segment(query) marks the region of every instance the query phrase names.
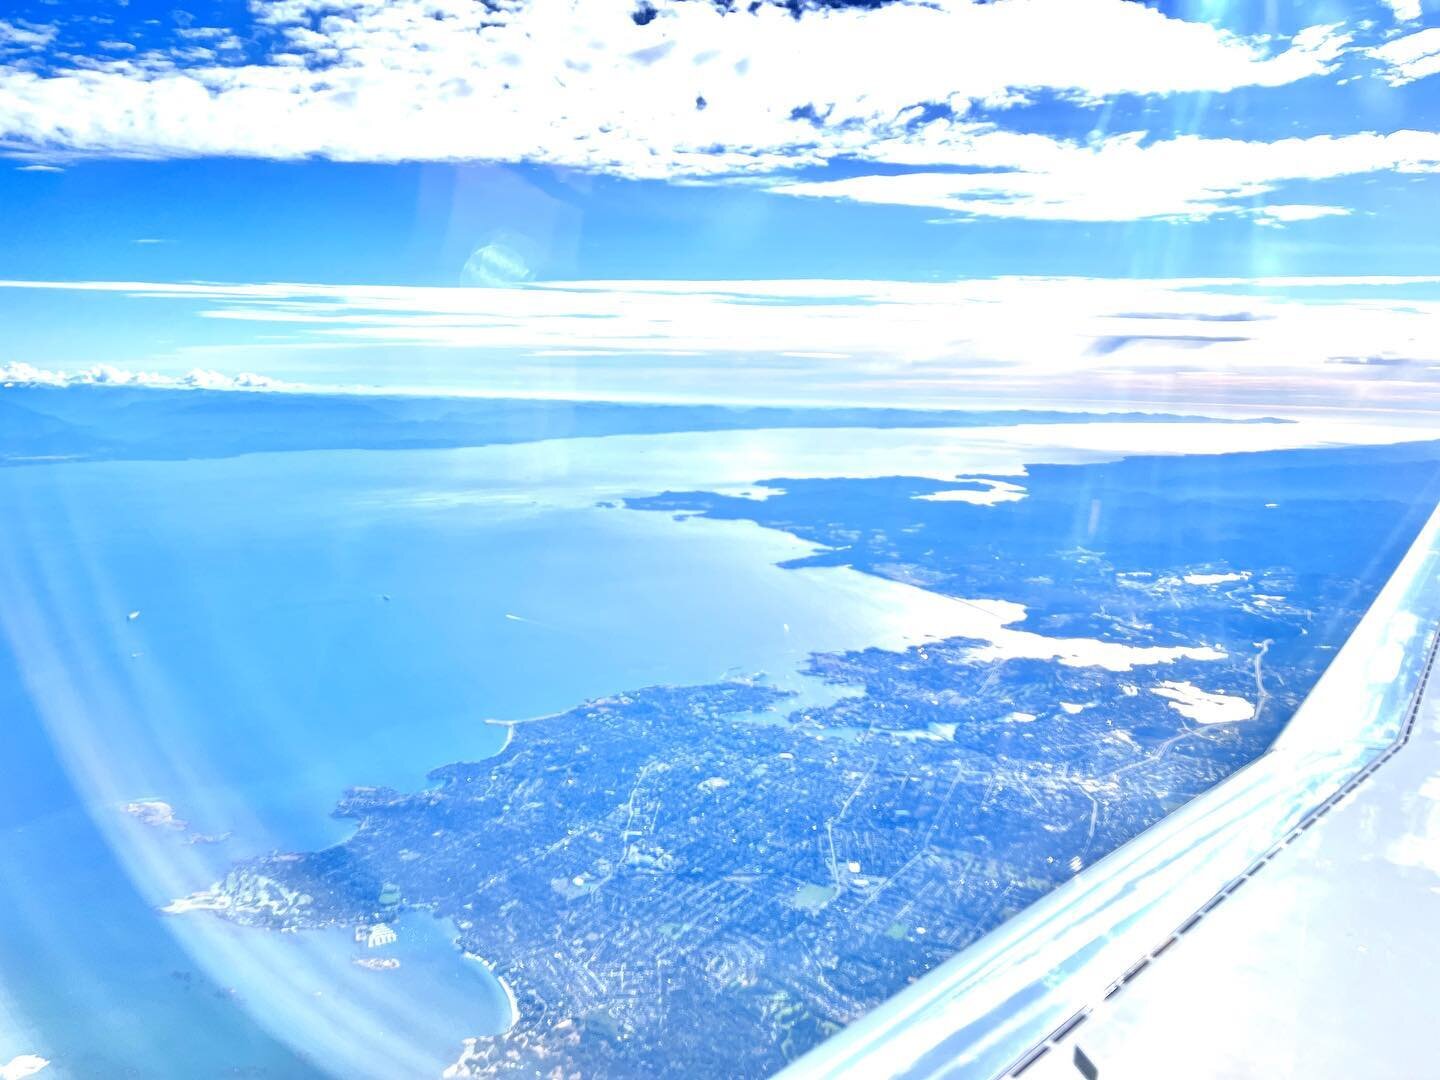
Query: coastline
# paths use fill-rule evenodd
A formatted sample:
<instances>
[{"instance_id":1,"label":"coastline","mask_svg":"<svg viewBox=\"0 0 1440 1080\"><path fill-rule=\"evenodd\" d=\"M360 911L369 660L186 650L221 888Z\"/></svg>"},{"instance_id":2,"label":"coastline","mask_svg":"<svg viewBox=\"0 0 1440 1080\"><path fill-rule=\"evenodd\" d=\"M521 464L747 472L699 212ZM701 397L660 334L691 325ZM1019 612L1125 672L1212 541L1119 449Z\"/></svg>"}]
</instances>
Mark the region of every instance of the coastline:
<instances>
[{"instance_id":1,"label":"coastline","mask_svg":"<svg viewBox=\"0 0 1440 1080\"><path fill-rule=\"evenodd\" d=\"M511 987L506 979L495 972L494 965L489 961L478 954L462 949L462 955L467 959L482 964L493 976L507 999L510 1017L503 1030L490 1037L497 1037L506 1033L514 1028L519 1019L519 1012L518 1003Z\"/></svg>"},{"instance_id":2,"label":"coastline","mask_svg":"<svg viewBox=\"0 0 1440 1080\"><path fill-rule=\"evenodd\" d=\"M504 728L504 739L500 746L487 756L496 757L503 753L513 741L515 725L529 721L507 721L487 718L482 722L487 725L500 727ZM557 713L552 715L561 715Z\"/></svg>"}]
</instances>

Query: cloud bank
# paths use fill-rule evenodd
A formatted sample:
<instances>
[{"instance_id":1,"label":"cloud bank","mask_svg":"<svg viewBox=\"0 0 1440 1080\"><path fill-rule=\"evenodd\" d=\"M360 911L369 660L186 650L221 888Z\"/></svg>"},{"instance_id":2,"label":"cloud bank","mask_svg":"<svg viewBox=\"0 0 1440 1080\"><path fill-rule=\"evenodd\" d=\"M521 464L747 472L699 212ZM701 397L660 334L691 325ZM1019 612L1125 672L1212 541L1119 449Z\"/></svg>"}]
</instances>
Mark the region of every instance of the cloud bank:
<instances>
[{"instance_id":1,"label":"cloud bank","mask_svg":"<svg viewBox=\"0 0 1440 1080\"><path fill-rule=\"evenodd\" d=\"M879 6L794 8L770 2L727 7L695 0L644 0L636 7L594 0L252 0L248 27L177 26L167 45L123 50L92 42L89 56L66 50L60 26L0 25L0 151L49 160L88 156L155 157L233 155L278 159L532 162L634 179L759 183L787 194L932 208L968 215L1099 221L1246 214L1278 225L1347 211L1268 198L1282 183L1377 171L1434 172L1440 159L1434 132L1402 131L1262 142L1128 131L1088 140L1005 128L1005 110L1041 97L1092 105L1121 97L1282 87L1333 73L1352 44L1353 32L1337 25L1313 25L1289 37L1239 35L1211 23L1187 21L1127 0L899 0ZM1421 77L1435 61L1429 30L1367 50L1393 84ZM841 162L867 174L819 181L800 174Z\"/></svg>"},{"instance_id":2,"label":"cloud bank","mask_svg":"<svg viewBox=\"0 0 1440 1080\"><path fill-rule=\"evenodd\" d=\"M1179 395L1195 400L1229 401L1237 393L1288 405L1331 404L1440 408L1440 298L1440 277L1219 279L994 278L937 283L850 280L553 282L490 289L286 284L215 285L132 282L0 282L0 289L123 294L145 303L178 302L209 327L196 336L213 343L215 323L234 327L230 360L264 368L259 358L309 354L324 383L374 381L373 355L402 358L387 371L389 387L407 387L406 371L447 370L449 388L542 387L537 371L564 371L577 388L625 388L642 394L764 400L823 396L850 401L954 396L973 391L1039 397L1103 388L1119 401ZM9 381L263 388L283 385L252 374L228 376L211 371L138 375L101 367L73 373L43 372L14 363L0 371ZM179 366L190 353L183 348L154 367ZM183 339L183 318L169 321Z\"/></svg>"},{"instance_id":3,"label":"cloud bank","mask_svg":"<svg viewBox=\"0 0 1440 1080\"><path fill-rule=\"evenodd\" d=\"M1200 219L1223 213L1252 214L1268 225L1349 213L1343 206L1266 203L1267 197L1284 183L1387 171L1416 174L1440 172L1440 132L1398 131L1388 135L1365 133L1339 137L1321 136L1264 142L1186 136L1150 142L1135 134L1114 136L1086 146L1069 145L1041 136L981 135L962 147L949 142L931 147L930 156L938 161L982 163L998 171L981 173L929 172L864 176L842 180L780 184L774 189L785 194L845 198L857 201L938 208L976 216L1102 221L1166 218Z\"/></svg>"},{"instance_id":4,"label":"cloud bank","mask_svg":"<svg viewBox=\"0 0 1440 1080\"><path fill-rule=\"evenodd\" d=\"M877 137L903 142L925 110L943 109L957 131L976 104L1012 102L1041 89L1091 101L1122 93L1158 94L1281 85L1330 70L1348 36L1330 27L1313 27L1285 43L1243 38L1208 24L1186 22L1124 0L1012 0L982 6L963 0L820 9L798 18L774 3L734 13L707 3L663 0L636 10L599 0L538 0L481 5L465 0L269 0L250 8L268 46L256 60L229 59L206 48L153 50L79 65L10 64L0 76L0 136L12 147L136 155L240 154L279 159L319 155L341 160L535 160L645 178L787 168L847 154L866 155Z\"/></svg>"}]
</instances>

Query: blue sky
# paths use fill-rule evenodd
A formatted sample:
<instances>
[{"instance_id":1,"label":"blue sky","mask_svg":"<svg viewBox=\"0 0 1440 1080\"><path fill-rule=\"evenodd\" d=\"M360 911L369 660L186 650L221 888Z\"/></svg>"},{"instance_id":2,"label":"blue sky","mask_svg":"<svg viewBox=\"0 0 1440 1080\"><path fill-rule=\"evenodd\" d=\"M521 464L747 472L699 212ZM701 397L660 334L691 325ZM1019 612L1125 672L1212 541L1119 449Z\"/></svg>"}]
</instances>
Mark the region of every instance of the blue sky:
<instances>
[{"instance_id":1,"label":"blue sky","mask_svg":"<svg viewBox=\"0 0 1440 1080\"><path fill-rule=\"evenodd\" d=\"M138 283L139 289L0 288L0 361L48 370L251 371L320 385L361 382L520 391L537 378L550 389L620 396L660 382L704 396L774 394L764 369L785 368L784 392L863 397L880 381L934 394L1012 365L1022 380L1115 368L1174 383L1192 368L1332 380L1337 365L1396 371L1426 374L1440 347L1424 329L1433 282L1379 285L1357 279L1434 275L1440 225L1440 12L1426 0L1363 3L1205 2L1147 5L1125 0L1019 0L796 7L660 0L635 6L591 0L266 0L208 5L18 2L0 20L0 279L26 283ZM1265 290L1268 308L1237 341L1196 341L1216 315L1193 280L1316 277L1348 280ZM239 294L175 299L161 285L190 282L315 284L332 290L284 305ZM806 349L804 327L838 304L863 322L854 347L820 330ZM1317 340L1299 331L1323 302L1326 326L1359 320L1363 342ZM777 281L890 282L861 301ZM1069 339L1035 334L1033 311L1058 301ZM1157 332L1103 322L1126 314L1175 315ZM955 286L944 310L905 283ZM563 304L558 282L584 282L585 311ZM633 285L596 289L612 281L671 282L663 302ZM751 282L744 300L715 293L712 281ZM344 290L397 286L382 305ZM1116 279L1161 309L1137 314ZM948 334L915 325L922 317L947 320ZM607 320L609 336L588 333L584 320ZM435 291L503 293L481 301ZM1057 276L1097 287L1055 290Z\"/></svg>"}]
</instances>

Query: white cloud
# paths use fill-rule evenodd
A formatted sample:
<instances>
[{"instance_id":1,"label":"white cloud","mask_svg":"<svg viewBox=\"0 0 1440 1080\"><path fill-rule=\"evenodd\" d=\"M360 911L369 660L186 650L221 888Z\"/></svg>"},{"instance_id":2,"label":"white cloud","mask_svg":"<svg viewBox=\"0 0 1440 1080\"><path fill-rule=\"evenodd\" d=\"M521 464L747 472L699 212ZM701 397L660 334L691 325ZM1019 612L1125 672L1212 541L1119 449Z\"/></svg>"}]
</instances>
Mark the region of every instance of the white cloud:
<instances>
[{"instance_id":1,"label":"white cloud","mask_svg":"<svg viewBox=\"0 0 1440 1080\"><path fill-rule=\"evenodd\" d=\"M1422 13L1422 0L1383 0L1393 13L1396 19L1402 21L1408 21L1419 19Z\"/></svg>"},{"instance_id":2,"label":"white cloud","mask_svg":"<svg viewBox=\"0 0 1440 1080\"><path fill-rule=\"evenodd\" d=\"M23 362L0 363L0 387L11 385L71 386L78 385L107 385L178 389L228 390L235 389L263 390L294 389L290 385L253 373L227 375L213 370L195 369L180 375L128 370L103 364L76 371L42 369Z\"/></svg>"},{"instance_id":3,"label":"white cloud","mask_svg":"<svg viewBox=\"0 0 1440 1080\"><path fill-rule=\"evenodd\" d=\"M1253 208L1250 212L1263 224L1281 225L1289 222L1313 220L1325 217L1347 215L1351 213L1350 209L1336 206L1303 204L1272 204Z\"/></svg>"},{"instance_id":4,"label":"white cloud","mask_svg":"<svg viewBox=\"0 0 1440 1080\"><path fill-rule=\"evenodd\" d=\"M938 139L954 155L990 127L966 118L975 102L1006 103L1046 89L1077 99L1282 85L1330 70L1349 39L1334 27L1313 26L1291 39L1244 38L1204 22L1186 22L1125 0L944 0L810 11L798 20L774 4L726 13L715 3L657 0L655 18L639 26L628 7L599 0L537 0L478 5L467 0L367 0L341 5L256 0L251 9L280 39L264 63L186 65L179 54L148 52L40 74L22 67L0 67L0 143L57 154L157 156L217 154L286 158L320 155L341 160L482 160L547 162L634 177L703 176L782 169L848 155L907 161ZM938 105L954 117L918 136L913 121Z\"/></svg>"},{"instance_id":5,"label":"white cloud","mask_svg":"<svg viewBox=\"0 0 1440 1080\"><path fill-rule=\"evenodd\" d=\"M41 48L49 44L55 37L58 29L54 26L29 23L22 20L14 23L0 18L0 51L10 48L28 50Z\"/></svg>"},{"instance_id":6,"label":"white cloud","mask_svg":"<svg viewBox=\"0 0 1440 1080\"><path fill-rule=\"evenodd\" d=\"M14 1057L5 1063L0 1063L0 1080L23 1080L36 1074L48 1067L49 1061L37 1055L31 1054L22 1054Z\"/></svg>"},{"instance_id":7,"label":"white cloud","mask_svg":"<svg viewBox=\"0 0 1440 1080\"><path fill-rule=\"evenodd\" d=\"M769 2L754 11L686 0L656 0L654 17L640 26L630 8L601 0L357 0L338 5L307 0L252 0L251 9L270 48L261 61L243 63L234 32L212 26L185 30L175 50L53 64L44 74L23 63L0 64L0 149L33 157L237 155L285 159L319 156L345 161L470 160L548 163L628 177L759 183L789 194L935 208L979 216L1079 220L1129 220L1248 213L1269 226L1346 212L1344 207L1260 206L1283 182L1377 171L1432 171L1437 158L1434 133L1410 131L1260 142L1125 132L1087 143L1005 130L976 106L1002 107L1047 91L1083 103L1127 95L1284 85L1332 71L1352 39L1340 26L1314 25L1289 38L1243 37L1205 22L1186 22L1127 0L905 0L875 8L815 9L798 18ZM1367 50L1398 84L1439 69L1440 29L1428 30ZM794 171L841 159L908 167L907 174L797 182ZM31 42L55 31L1 26ZM470 278L489 280L482 261Z\"/></svg>"},{"instance_id":8,"label":"white cloud","mask_svg":"<svg viewBox=\"0 0 1440 1080\"><path fill-rule=\"evenodd\" d=\"M1434 27L1394 39L1382 45L1367 50L1369 55L1381 61L1386 67L1385 77L1391 85L1402 85L1440 72L1440 27Z\"/></svg>"},{"instance_id":9,"label":"white cloud","mask_svg":"<svg viewBox=\"0 0 1440 1080\"><path fill-rule=\"evenodd\" d=\"M1324 179L1389 170L1407 173L1440 173L1440 132L1399 131L1388 134L1366 133L1260 142L1186 136L1146 143L1140 133L1113 136L1087 147L1038 135L990 134L953 137L947 131L925 145L930 160L1013 170L979 173L927 172L860 176L841 180L779 183L771 189L785 194L845 198L863 202L938 208L976 216L1078 220L1132 220L1144 218L1206 218L1220 213L1249 212L1279 223L1347 212L1344 208L1300 205L1252 206L1288 181Z\"/></svg>"}]
</instances>

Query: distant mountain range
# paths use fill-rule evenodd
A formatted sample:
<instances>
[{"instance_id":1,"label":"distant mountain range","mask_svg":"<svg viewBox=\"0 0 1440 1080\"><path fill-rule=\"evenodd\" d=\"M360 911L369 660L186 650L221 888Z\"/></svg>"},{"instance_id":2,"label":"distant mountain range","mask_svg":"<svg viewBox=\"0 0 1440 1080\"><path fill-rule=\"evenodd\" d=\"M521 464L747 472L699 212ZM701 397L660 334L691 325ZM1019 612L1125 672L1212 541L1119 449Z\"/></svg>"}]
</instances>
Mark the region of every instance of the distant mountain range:
<instances>
[{"instance_id":1,"label":"distant mountain range","mask_svg":"<svg viewBox=\"0 0 1440 1080\"><path fill-rule=\"evenodd\" d=\"M597 436L785 428L918 428L1007 426L1022 423L1151 422L1285 423L1273 418L1230 420L1160 413L1098 413L1025 410L972 411L883 408L767 407L638 404L547 400L152 389L148 388L11 386L0 391L0 464L14 465L56 460L163 460L228 457L246 453L296 450L450 448Z\"/></svg>"}]
</instances>

